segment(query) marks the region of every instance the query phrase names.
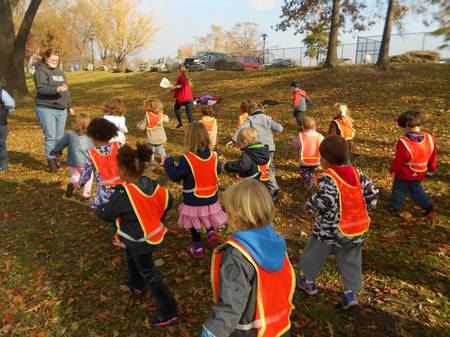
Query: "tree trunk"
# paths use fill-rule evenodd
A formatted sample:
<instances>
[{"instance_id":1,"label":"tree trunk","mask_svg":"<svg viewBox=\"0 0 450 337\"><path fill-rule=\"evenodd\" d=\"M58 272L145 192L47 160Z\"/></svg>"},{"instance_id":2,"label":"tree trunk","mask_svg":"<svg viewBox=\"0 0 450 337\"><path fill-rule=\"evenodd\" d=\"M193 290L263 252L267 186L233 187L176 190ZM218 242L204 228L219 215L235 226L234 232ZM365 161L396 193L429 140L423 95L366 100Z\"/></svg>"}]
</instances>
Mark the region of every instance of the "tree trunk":
<instances>
[{"instance_id":1,"label":"tree trunk","mask_svg":"<svg viewBox=\"0 0 450 337\"><path fill-rule=\"evenodd\" d=\"M395 7L396 5L395 0L389 0L387 12L385 22L382 40L381 44L378 58L376 66L379 69L384 70L388 69L389 65L389 49L391 32L394 19Z\"/></svg>"},{"instance_id":2,"label":"tree trunk","mask_svg":"<svg viewBox=\"0 0 450 337\"><path fill-rule=\"evenodd\" d=\"M0 44L1 48L0 57L0 81L7 79L5 75L6 70L8 69L10 60L13 58L12 54L14 47L14 38L15 34L14 29L13 16L9 1L10 0L0 0ZM9 82L4 86L9 90L10 90Z\"/></svg>"},{"instance_id":3,"label":"tree trunk","mask_svg":"<svg viewBox=\"0 0 450 337\"><path fill-rule=\"evenodd\" d=\"M338 35L339 28L340 24L340 0L333 0L332 11L331 24L328 43L327 56L326 61L324 65L325 68L332 68L337 67L338 63L337 55Z\"/></svg>"}]
</instances>

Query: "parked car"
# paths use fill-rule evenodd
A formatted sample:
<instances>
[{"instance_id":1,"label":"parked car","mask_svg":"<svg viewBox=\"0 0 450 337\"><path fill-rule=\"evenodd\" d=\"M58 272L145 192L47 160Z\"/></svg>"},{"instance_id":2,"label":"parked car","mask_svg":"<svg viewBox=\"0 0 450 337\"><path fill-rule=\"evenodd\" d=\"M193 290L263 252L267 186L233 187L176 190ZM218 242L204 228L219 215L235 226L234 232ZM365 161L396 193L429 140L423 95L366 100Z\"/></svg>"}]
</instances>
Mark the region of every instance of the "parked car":
<instances>
[{"instance_id":1,"label":"parked car","mask_svg":"<svg viewBox=\"0 0 450 337\"><path fill-rule=\"evenodd\" d=\"M266 65L266 68L284 68L295 67L296 64L294 60L290 59L284 59L280 58L278 59L274 59L270 64Z\"/></svg>"},{"instance_id":2,"label":"parked car","mask_svg":"<svg viewBox=\"0 0 450 337\"><path fill-rule=\"evenodd\" d=\"M233 57L233 60L242 64L246 70L249 69L263 69L264 65L261 57L253 56L237 56Z\"/></svg>"},{"instance_id":3,"label":"parked car","mask_svg":"<svg viewBox=\"0 0 450 337\"><path fill-rule=\"evenodd\" d=\"M188 70L192 67L196 68L197 70L209 68L214 68L215 62L216 62L225 58L225 54L224 53L214 52L200 52L194 57L185 59L184 64Z\"/></svg>"}]
</instances>

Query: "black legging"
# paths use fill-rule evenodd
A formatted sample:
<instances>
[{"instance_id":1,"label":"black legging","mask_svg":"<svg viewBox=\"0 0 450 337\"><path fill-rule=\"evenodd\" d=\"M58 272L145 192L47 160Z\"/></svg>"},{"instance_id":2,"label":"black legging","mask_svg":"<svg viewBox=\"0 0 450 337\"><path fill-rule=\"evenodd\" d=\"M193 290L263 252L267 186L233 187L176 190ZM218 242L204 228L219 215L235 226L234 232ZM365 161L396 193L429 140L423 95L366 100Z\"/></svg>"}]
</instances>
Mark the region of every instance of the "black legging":
<instances>
[{"instance_id":1,"label":"black legging","mask_svg":"<svg viewBox=\"0 0 450 337\"><path fill-rule=\"evenodd\" d=\"M193 122L194 121L192 113L193 111L193 101L187 101L183 103L181 103L177 101L175 101L174 108L175 114L179 124L181 125L183 124L180 110L182 106L185 106L186 112L188 119L189 123Z\"/></svg>"}]
</instances>

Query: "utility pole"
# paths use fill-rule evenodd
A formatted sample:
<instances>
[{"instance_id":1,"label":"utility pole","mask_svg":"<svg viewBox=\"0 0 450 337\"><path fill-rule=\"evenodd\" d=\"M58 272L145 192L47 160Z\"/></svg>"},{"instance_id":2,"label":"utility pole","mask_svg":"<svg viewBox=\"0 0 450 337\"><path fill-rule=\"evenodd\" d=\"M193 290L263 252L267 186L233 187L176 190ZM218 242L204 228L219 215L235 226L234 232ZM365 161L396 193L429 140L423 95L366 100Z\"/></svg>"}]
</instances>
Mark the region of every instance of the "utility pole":
<instances>
[{"instance_id":1,"label":"utility pole","mask_svg":"<svg viewBox=\"0 0 450 337\"><path fill-rule=\"evenodd\" d=\"M263 35L262 33L263 43L263 64L265 64L265 54L266 40L268 36L265 32Z\"/></svg>"}]
</instances>

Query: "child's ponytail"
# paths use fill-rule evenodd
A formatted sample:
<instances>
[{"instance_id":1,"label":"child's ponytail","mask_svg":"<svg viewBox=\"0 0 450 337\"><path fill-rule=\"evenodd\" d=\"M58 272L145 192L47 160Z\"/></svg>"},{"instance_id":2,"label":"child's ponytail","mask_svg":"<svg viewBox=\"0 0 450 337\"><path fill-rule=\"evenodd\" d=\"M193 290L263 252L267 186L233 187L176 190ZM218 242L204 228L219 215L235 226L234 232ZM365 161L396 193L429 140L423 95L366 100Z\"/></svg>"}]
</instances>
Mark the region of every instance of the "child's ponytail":
<instances>
[{"instance_id":1,"label":"child's ponytail","mask_svg":"<svg viewBox=\"0 0 450 337\"><path fill-rule=\"evenodd\" d=\"M122 146L119 150L117 158L118 163L119 167L126 171L130 176L135 177L140 177L144 173L145 169L145 163L150 162L153 152L150 145L146 144L138 143L135 150L130 145L126 144Z\"/></svg>"}]
</instances>

